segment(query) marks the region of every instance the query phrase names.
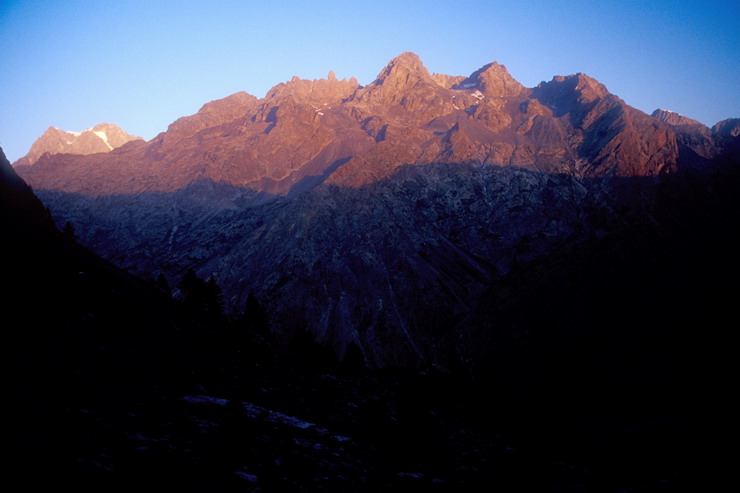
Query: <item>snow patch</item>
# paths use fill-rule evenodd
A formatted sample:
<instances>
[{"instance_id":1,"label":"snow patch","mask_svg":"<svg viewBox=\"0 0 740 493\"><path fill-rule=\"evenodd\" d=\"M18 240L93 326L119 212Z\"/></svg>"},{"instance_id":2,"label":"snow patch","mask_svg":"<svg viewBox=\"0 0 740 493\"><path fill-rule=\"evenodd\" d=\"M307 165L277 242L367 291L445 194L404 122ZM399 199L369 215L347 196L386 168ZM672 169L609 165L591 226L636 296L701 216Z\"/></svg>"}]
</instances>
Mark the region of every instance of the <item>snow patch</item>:
<instances>
[{"instance_id":1,"label":"snow patch","mask_svg":"<svg viewBox=\"0 0 740 493\"><path fill-rule=\"evenodd\" d=\"M312 423L306 422L297 418L274 411L246 402L242 402L241 406L250 418L262 418L268 421L285 425L295 428L304 429L315 427L316 425Z\"/></svg>"},{"instance_id":2,"label":"snow patch","mask_svg":"<svg viewBox=\"0 0 740 493\"><path fill-rule=\"evenodd\" d=\"M241 471L237 471L235 474L237 477L248 482L253 483L257 483L258 481L258 476L249 474L246 473Z\"/></svg>"},{"instance_id":3,"label":"snow patch","mask_svg":"<svg viewBox=\"0 0 740 493\"><path fill-rule=\"evenodd\" d=\"M112 150L113 148L108 141L108 139L107 134L103 131L94 131L95 134L108 146L109 150Z\"/></svg>"},{"instance_id":4,"label":"snow patch","mask_svg":"<svg viewBox=\"0 0 740 493\"><path fill-rule=\"evenodd\" d=\"M270 410L248 402L241 402L240 406L250 418L261 418L268 421L285 425L295 428L304 429L313 428L322 433L327 431L316 427L316 425L285 414ZM187 402L194 404L213 404L220 407L224 407L229 404L230 400L204 395L185 395L182 399Z\"/></svg>"},{"instance_id":5,"label":"snow patch","mask_svg":"<svg viewBox=\"0 0 740 493\"><path fill-rule=\"evenodd\" d=\"M689 118L685 115L671 110L663 109L659 108L658 111L659 111L675 115L682 117Z\"/></svg>"},{"instance_id":6,"label":"snow patch","mask_svg":"<svg viewBox=\"0 0 740 493\"><path fill-rule=\"evenodd\" d=\"M194 404L214 404L220 407L225 407L229 402L229 400L209 396L201 395L188 395L183 397L184 401Z\"/></svg>"},{"instance_id":7,"label":"snow patch","mask_svg":"<svg viewBox=\"0 0 740 493\"><path fill-rule=\"evenodd\" d=\"M472 88L476 86L476 83L474 82L469 82L471 83L466 83L459 86L458 87L462 89L468 89Z\"/></svg>"},{"instance_id":8,"label":"snow patch","mask_svg":"<svg viewBox=\"0 0 740 493\"><path fill-rule=\"evenodd\" d=\"M422 479L425 475L421 473L405 472L400 472L396 474L397 477L405 479Z\"/></svg>"},{"instance_id":9,"label":"snow patch","mask_svg":"<svg viewBox=\"0 0 740 493\"><path fill-rule=\"evenodd\" d=\"M475 90L471 95L476 98L480 100L484 98L485 97L479 90Z\"/></svg>"},{"instance_id":10,"label":"snow patch","mask_svg":"<svg viewBox=\"0 0 740 493\"><path fill-rule=\"evenodd\" d=\"M256 405L249 402L239 402L239 406L249 418L262 420L296 429L305 430L311 429L313 433L330 438L338 442L351 442L351 438L345 436L332 434L326 429L317 426L316 424L304 421L296 417L291 416ZM226 407L230 402L229 400L205 395L187 395L182 398L185 402L193 404L206 404L215 405L219 407Z\"/></svg>"}]
</instances>

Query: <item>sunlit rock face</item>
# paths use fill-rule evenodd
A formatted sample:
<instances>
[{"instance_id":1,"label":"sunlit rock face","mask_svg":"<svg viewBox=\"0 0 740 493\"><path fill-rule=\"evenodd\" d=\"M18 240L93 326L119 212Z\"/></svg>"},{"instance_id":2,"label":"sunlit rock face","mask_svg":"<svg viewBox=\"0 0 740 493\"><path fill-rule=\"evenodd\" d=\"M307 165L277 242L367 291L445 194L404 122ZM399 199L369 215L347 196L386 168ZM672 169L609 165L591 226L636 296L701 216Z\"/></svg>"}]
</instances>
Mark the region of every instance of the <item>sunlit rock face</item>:
<instances>
[{"instance_id":1,"label":"sunlit rock face","mask_svg":"<svg viewBox=\"0 0 740 493\"><path fill-rule=\"evenodd\" d=\"M672 170L678 165L678 144L673 126L630 107L595 80L583 74L555 78L532 89L522 87L500 63L490 63L466 77L431 74L414 53L404 53L390 61L373 82L363 87L353 78L340 80L331 72L326 79L303 80L296 77L271 89L262 100L242 92L206 104L194 115L180 118L148 143L136 140L120 147L128 138L101 124L77 136L51 127L30 153L16 163L20 173L37 188L93 195L151 192L175 192L204 179L276 195L302 191L328 179L335 184L358 186L389 176L397 167L416 164L474 162L496 165L510 165L535 171L576 173L582 176L644 176ZM83 140L90 148L62 150L64 143ZM108 151L115 151L88 157L56 155L61 152L80 154Z\"/></svg>"},{"instance_id":2,"label":"sunlit rock face","mask_svg":"<svg viewBox=\"0 0 740 493\"><path fill-rule=\"evenodd\" d=\"M27 154L15 162L12 166L34 165L46 152L52 155L64 153L83 155L108 152L128 142L136 140L142 140L141 137L130 135L114 124L101 123L80 132L73 132L61 130L55 127L49 127L33 144Z\"/></svg>"},{"instance_id":3,"label":"sunlit rock face","mask_svg":"<svg viewBox=\"0 0 740 493\"><path fill-rule=\"evenodd\" d=\"M242 92L204 105L197 114L179 119L150 142L133 141L102 155L46 154L32 165L18 163L16 169L35 189L59 221L73 221L81 241L121 266L150 277L163 273L175 282L189 266L205 277L215 274L231 310L238 313L250 293L255 294L272 314L272 330L286 338L303 327L341 354L350 342L356 342L369 362L376 365L466 358L467 317L506 273L566 246L610 237L648 218L655 184L686 169L710 170L738 144L732 121L711 129L661 113L650 116L627 105L602 84L583 74L556 77L533 88L524 88L498 63L487 64L467 77L430 73L414 53L404 53L390 61L370 84L361 87L355 79L292 80L274 87L261 100Z\"/></svg>"}]
</instances>

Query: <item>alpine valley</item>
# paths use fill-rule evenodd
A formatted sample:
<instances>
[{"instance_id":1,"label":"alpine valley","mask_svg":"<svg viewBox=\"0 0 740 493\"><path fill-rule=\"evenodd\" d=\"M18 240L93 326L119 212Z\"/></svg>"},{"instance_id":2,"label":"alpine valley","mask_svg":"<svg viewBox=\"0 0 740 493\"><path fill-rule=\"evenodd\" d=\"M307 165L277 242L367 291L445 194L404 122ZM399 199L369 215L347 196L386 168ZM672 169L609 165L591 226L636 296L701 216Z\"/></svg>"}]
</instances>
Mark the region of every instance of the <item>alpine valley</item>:
<instances>
[{"instance_id":1,"label":"alpine valley","mask_svg":"<svg viewBox=\"0 0 740 493\"><path fill-rule=\"evenodd\" d=\"M2 227L9 232L3 268L12 290L6 309L14 366L21 369L14 404L24 474L32 478L39 466L66 482L95 491L136 488L221 491L706 491L719 471L718 443L725 432L721 403L731 372L730 338L740 270L740 117L708 126L666 109L647 114L630 106L586 74L561 76L527 89L495 61L464 77L430 73L413 52L393 58L366 87L351 79L291 80L273 87L262 100L242 92L208 103L147 142L106 123L78 133L50 128L14 166L0 161Z\"/></svg>"}]
</instances>

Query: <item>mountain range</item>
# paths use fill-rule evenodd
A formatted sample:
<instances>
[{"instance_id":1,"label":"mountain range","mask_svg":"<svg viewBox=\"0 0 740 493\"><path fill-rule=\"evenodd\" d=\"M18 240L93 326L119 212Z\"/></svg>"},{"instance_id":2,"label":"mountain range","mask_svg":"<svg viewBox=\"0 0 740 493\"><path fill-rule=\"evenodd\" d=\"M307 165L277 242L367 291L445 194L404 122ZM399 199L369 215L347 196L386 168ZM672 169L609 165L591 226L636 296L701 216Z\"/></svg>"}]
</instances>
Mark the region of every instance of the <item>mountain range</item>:
<instances>
[{"instance_id":1,"label":"mountain range","mask_svg":"<svg viewBox=\"0 0 740 493\"><path fill-rule=\"evenodd\" d=\"M108 152L132 140L141 140L141 138L128 134L114 124L100 123L81 132L73 132L61 130L55 127L49 127L32 145L28 153L16 161L12 166L33 165L46 153L53 155L66 153L80 155Z\"/></svg>"},{"instance_id":2,"label":"mountain range","mask_svg":"<svg viewBox=\"0 0 740 493\"><path fill-rule=\"evenodd\" d=\"M444 162L471 162L515 166L542 172L563 172L585 176L638 176L653 175L695 163L678 157L679 149L700 162L715 157L725 142L715 142L721 127L730 125L737 134L737 120L719 123L713 131L679 114L657 110L651 118L626 104L597 81L585 75L559 76L528 90L512 78L501 64L488 64L466 78L429 73L415 54L405 53L392 60L369 86L361 87L354 79L338 81L332 72L327 79L309 81L296 78L272 88L262 100L242 92L204 105L197 114L179 119L150 142L136 141L104 158L70 158L62 171L57 165L66 161L58 156L37 162L43 152L90 153L72 150L52 150L59 133L66 142L72 134L50 129L15 166L37 163L33 169L20 170L31 181L46 187L73 193L95 185L86 194L138 193L145 191L173 192L204 178L271 194L286 195L297 183L316 184L331 176L330 184L356 186L388 176L397 166ZM677 141L676 127L693 136L696 142ZM105 179L79 178L92 169L105 174ZM132 139L128 136L109 142L113 149ZM78 136L93 138L97 127Z\"/></svg>"},{"instance_id":3,"label":"mountain range","mask_svg":"<svg viewBox=\"0 0 740 493\"><path fill-rule=\"evenodd\" d=\"M390 61L367 87L331 74L325 79L310 81L296 78L272 88L262 100L242 92L204 105L195 115L180 118L149 142L134 139L104 154L44 154L33 163L15 162L15 170L31 185L60 223L71 220L83 243L120 266L147 277L163 274L174 284L189 267L204 278L213 277L223 288L227 308L238 314L251 293L272 313L271 328L286 341L303 327L340 356L354 342L371 365L383 366L431 360L449 364L483 356L467 325L472 314L490 302L488 293L515 269L575 245L602 244L657 221L661 184L689 176L722 172L737 161L739 119L726 120L709 129L692 119L659 109L651 116L631 107L596 80L584 74L558 76L531 89L521 85L498 63L487 64L466 77L429 73L415 54L405 53Z\"/></svg>"}]
</instances>

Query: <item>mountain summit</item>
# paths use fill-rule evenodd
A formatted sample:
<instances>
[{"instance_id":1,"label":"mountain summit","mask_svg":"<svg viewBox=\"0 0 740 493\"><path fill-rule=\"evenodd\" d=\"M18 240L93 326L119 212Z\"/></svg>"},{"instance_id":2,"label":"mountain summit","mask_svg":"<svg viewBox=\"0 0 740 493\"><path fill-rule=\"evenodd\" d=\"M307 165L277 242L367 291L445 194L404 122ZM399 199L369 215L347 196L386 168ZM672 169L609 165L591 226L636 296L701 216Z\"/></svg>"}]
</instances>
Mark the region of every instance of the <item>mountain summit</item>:
<instances>
[{"instance_id":1,"label":"mountain summit","mask_svg":"<svg viewBox=\"0 0 740 493\"><path fill-rule=\"evenodd\" d=\"M132 140L141 140L141 137L130 135L114 124L106 123L100 123L81 132L74 132L61 130L55 127L50 127L35 141L26 155L16 161L12 166L32 165L36 163L40 157L46 153L53 154L67 153L83 155L108 152Z\"/></svg>"},{"instance_id":2,"label":"mountain summit","mask_svg":"<svg viewBox=\"0 0 740 493\"><path fill-rule=\"evenodd\" d=\"M651 115L651 116L664 122L670 125L676 126L681 125L703 125L696 120L690 118L678 113L669 110L661 109L656 109Z\"/></svg>"},{"instance_id":3,"label":"mountain summit","mask_svg":"<svg viewBox=\"0 0 740 493\"><path fill-rule=\"evenodd\" d=\"M507 69L503 65L493 62L482 67L476 71L454 88L465 89L475 88L481 90L484 95L491 97L514 97L523 93L526 89L508 73Z\"/></svg>"}]
</instances>

